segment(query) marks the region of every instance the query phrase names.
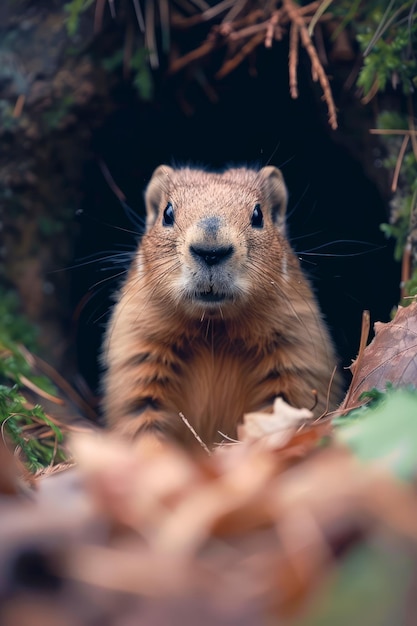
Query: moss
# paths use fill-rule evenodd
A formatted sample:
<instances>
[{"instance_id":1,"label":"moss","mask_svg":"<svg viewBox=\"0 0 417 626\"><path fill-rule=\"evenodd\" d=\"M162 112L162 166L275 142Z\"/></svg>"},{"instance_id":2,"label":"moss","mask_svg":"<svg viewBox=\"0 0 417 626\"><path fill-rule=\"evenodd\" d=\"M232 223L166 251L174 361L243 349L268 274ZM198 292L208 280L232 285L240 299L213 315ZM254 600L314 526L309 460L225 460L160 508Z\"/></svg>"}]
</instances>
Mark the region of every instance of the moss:
<instances>
[{"instance_id":1,"label":"moss","mask_svg":"<svg viewBox=\"0 0 417 626\"><path fill-rule=\"evenodd\" d=\"M36 338L37 332L19 312L18 299L14 292L0 289L0 426L4 440L20 451L29 470L35 472L44 467L65 460L65 454L61 444L63 443L63 432L48 416L39 404L31 404L22 391L27 384L49 394L56 394L56 388L48 378L35 374L19 345L24 344L32 350L36 350L37 344ZM43 436L38 436L41 429Z\"/></svg>"}]
</instances>

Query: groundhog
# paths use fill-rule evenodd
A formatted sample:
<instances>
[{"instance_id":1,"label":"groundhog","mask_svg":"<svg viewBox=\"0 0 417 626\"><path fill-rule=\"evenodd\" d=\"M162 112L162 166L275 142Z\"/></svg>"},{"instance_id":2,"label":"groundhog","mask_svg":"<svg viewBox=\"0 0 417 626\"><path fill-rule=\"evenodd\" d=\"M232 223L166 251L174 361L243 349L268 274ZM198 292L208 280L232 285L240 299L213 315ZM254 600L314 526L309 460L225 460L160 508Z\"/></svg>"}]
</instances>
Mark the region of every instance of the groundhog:
<instances>
[{"instance_id":1,"label":"groundhog","mask_svg":"<svg viewBox=\"0 0 417 626\"><path fill-rule=\"evenodd\" d=\"M329 395L331 408L339 397L340 383L337 375L330 384L336 361L334 349L311 288L286 237L285 224L287 192L281 171L271 165L257 171L245 168L229 169L220 174L187 167L175 169L162 164L154 172L145 194L147 216L146 229L114 308L106 336L103 358L107 369L104 380L104 410L109 425L120 433L132 438L142 435L177 440L189 446L197 441L179 414L185 417L205 444L211 446L226 437L236 438L237 426L245 413L259 410L270 411L275 397L282 396L291 406L313 408L318 417L326 408Z\"/></svg>"}]
</instances>

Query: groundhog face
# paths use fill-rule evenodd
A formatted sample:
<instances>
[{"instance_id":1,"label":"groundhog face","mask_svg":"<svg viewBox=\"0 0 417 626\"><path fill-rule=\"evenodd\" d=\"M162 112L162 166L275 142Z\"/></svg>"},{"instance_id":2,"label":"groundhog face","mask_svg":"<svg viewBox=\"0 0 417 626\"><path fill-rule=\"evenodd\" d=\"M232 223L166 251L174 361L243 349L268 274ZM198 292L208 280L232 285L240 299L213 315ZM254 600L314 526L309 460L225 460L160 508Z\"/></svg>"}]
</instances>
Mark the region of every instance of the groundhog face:
<instances>
[{"instance_id":1,"label":"groundhog face","mask_svg":"<svg viewBox=\"0 0 417 626\"><path fill-rule=\"evenodd\" d=\"M257 172L244 168L231 169L221 174L186 168L175 170L167 166L160 166L154 173L146 191L147 229L141 246L140 259L145 274L153 288L153 293L176 307L181 307L191 317L201 316L222 317L233 316L235 311L242 312L242 304L269 291L272 283L268 278L272 271L271 264L280 265L285 274L287 249L284 231L284 222L287 194L281 172L273 167L266 167Z\"/></svg>"}]
</instances>

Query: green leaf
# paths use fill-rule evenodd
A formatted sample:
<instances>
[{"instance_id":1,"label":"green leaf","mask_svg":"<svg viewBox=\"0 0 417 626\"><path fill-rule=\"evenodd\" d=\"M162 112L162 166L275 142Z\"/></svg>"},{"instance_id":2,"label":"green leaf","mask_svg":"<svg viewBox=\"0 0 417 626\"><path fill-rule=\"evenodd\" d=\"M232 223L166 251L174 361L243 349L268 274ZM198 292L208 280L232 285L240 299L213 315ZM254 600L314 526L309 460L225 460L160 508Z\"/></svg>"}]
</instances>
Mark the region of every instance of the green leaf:
<instances>
[{"instance_id":1,"label":"green leaf","mask_svg":"<svg viewBox=\"0 0 417 626\"><path fill-rule=\"evenodd\" d=\"M368 409L364 419L348 422L337 429L335 434L336 440L350 448L361 461L377 463L391 472L398 478L410 481L415 477L417 470L417 390L398 389L387 392L384 400L378 402L375 406Z\"/></svg>"},{"instance_id":2,"label":"green leaf","mask_svg":"<svg viewBox=\"0 0 417 626\"><path fill-rule=\"evenodd\" d=\"M416 573L412 555L400 541L396 546L378 540L366 544L362 544L351 550L333 574L315 595L303 619L295 621L294 626L351 626L355 624L366 626L389 626L406 623L407 598L412 591L412 584Z\"/></svg>"}]
</instances>

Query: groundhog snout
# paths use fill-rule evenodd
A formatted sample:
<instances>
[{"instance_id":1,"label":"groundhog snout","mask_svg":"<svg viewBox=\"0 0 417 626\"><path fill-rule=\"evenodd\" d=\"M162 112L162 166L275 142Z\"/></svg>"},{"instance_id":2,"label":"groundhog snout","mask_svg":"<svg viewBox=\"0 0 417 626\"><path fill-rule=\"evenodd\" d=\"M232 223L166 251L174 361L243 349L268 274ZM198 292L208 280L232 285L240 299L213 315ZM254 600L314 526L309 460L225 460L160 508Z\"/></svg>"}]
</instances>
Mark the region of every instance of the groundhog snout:
<instances>
[{"instance_id":1,"label":"groundhog snout","mask_svg":"<svg viewBox=\"0 0 417 626\"><path fill-rule=\"evenodd\" d=\"M197 261L201 262L210 267L216 265L220 264L228 260L232 256L234 249L232 245L215 247L203 245L190 245L189 249L191 254Z\"/></svg>"},{"instance_id":2,"label":"groundhog snout","mask_svg":"<svg viewBox=\"0 0 417 626\"><path fill-rule=\"evenodd\" d=\"M210 267L222 264L231 258L235 251L234 247L228 239L224 223L221 217L217 216L210 216L202 219L198 222L192 230L188 248L193 259L201 265Z\"/></svg>"}]
</instances>

